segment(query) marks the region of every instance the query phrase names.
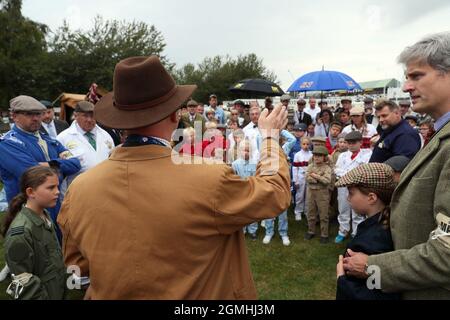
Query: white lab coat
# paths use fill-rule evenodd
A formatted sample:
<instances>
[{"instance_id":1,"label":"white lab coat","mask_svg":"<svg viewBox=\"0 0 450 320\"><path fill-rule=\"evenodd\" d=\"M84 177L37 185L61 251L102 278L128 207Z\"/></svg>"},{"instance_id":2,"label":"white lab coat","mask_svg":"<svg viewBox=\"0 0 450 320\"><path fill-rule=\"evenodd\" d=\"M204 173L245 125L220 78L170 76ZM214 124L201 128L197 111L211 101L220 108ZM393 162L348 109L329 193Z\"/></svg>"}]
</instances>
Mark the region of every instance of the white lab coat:
<instances>
[{"instance_id":1,"label":"white lab coat","mask_svg":"<svg viewBox=\"0 0 450 320\"><path fill-rule=\"evenodd\" d=\"M96 143L96 151L91 145L84 135L85 133L78 125L76 121L73 121L70 127L62 132L57 136L57 140L63 144L71 153L71 154L79 159L81 164L81 169L79 173L67 178L67 187L73 179L79 174L84 172L100 163L108 158L114 147L114 141L108 133L97 125L95 127L91 132L95 135Z\"/></svg>"}]
</instances>

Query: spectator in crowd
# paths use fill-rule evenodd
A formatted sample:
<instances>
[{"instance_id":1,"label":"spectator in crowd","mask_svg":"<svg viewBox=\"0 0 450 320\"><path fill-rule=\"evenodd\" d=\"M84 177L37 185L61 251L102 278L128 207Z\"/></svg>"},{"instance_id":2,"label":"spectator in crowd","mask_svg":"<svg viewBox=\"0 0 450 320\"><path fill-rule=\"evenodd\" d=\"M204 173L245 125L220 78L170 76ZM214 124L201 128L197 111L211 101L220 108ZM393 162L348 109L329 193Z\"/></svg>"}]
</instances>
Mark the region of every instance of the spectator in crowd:
<instances>
[{"instance_id":1,"label":"spectator in crowd","mask_svg":"<svg viewBox=\"0 0 450 320\"><path fill-rule=\"evenodd\" d=\"M348 143L345 139L346 134L340 133L338 136L338 142L337 147L334 151L331 156L331 163L333 167L334 168L340 155L343 153L348 151Z\"/></svg>"},{"instance_id":2,"label":"spectator in crowd","mask_svg":"<svg viewBox=\"0 0 450 320\"><path fill-rule=\"evenodd\" d=\"M75 118L70 127L59 134L57 139L71 154L79 159L81 166L80 171L67 177L64 181L61 192L64 194L70 184L77 175L86 171L97 165L104 160L108 159L114 147L114 142L110 135L104 130L97 125L93 115L94 111L94 106L91 102L85 101L81 101L76 104L74 114Z\"/></svg>"},{"instance_id":3,"label":"spectator in crowd","mask_svg":"<svg viewBox=\"0 0 450 320\"><path fill-rule=\"evenodd\" d=\"M390 166L393 170L393 178L395 183L397 184L399 183L401 174L407 166L411 160L411 159L408 158L404 156L395 156L385 161L385 164Z\"/></svg>"},{"instance_id":4,"label":"spectator in crowd","mask_svg":"<svg viewBox=\"0 0 450 320\"><path fill-rule=\"evenodd\" d=\"M378 126L378 120L374 113L374 100L370 97L366 97L364 100L364 106L366 122L369 124L373 125L376 129Z\"/></svg>"},{"instance_id":5,"label":"spectator in crowd","mask_svg":"<svg viewBox=\"0 0 450 320\"><path fill-rule=\"evenodd\" d=\"M363 149L361 148L363 136L359 131L353 131L345 135L345 140L347 141L349 150L346 152L341 154L338 159L335 168L335 173L338 180L350 171L363 164L368 163L373 151L369 149ZM339 213L338 217L339 227L339 232L335 239L335 243L342 243L350 234L354 237L356 234L358 225L364 220L363 216L357 214L352 210L348 201L348 189L344 187L338 189L338 207Z\"/></svg>"},{"instance_id":6,"label":"spectator in crowd","mask_svg":"<svg viewBox=\"0 0 450 320\"><path fill-rule=\"evenodd\" d=\"M313 155L310 149L311 140L307 137L303 137L301 140L301 150L296 153L293 160L292 169L292 178L295 190L295 207L294 212L296 221L301 221L303 213L307 213L306 206L306 170Z\"/></svg>"},{"instance_id":7,"label":"spectator in crowd","mask_svg":"<svg viewBox=\"0 0 450 320\"><path fill-rule=\"evenodd\" d=\"M353 251L363 252L367 254L378 254L393 251L393 243L389 225L390 217L390 212L389 205L392 193L395 187L395 183L393 179L393 172L391 168L384 164L373 163L369 164L365 164L356 168L345 175L336 184L337 188L349 188L349 202L353 211L362 216L367 216L367 219L361 223L355 236L347 246L346 251L344 255L348 257L348 252ZM343 265L344 256L341 255L337 267L337 287L336 300L399 300L399 294L383 293L379 288L372 289L368 287L366 280L357 278L346 274Z\"/></svg>"},{"instance_id":8,"label":"spectator in crowd","mask_svg":"<svg viewBox=\"0 0 450 320\"><path fill-rule=\"evenodd\" d=\"M212 109L209 108L205 110L206 120L206 122L213 122L217 123L217 120L215 116L215 111Z\"/></svg>"},{"instance_id":9,"label":"spectator in crowd","mask_svg":"<svg viewBox=\"0 0 450 320\"><path fill-rule=\"evenodd\" d=\"M234 163L232 162L238 159L239 151L240 151L239 146L244 140L245 139L245 135L242 129L238 129L234 131L233 131L231 135L232 135L232 139L228 139L230 140L230 146L228 152L228 159L227 163Z\"/></svg>"},{"instance_id":10,"label":"spectator in crowd","mask_svg":"<svg viewBox=\"0 0 450 320\"><path fill-rule=\"evenodd\" d=\"M257 163L259 160L259 152L261 140L261 135L260 131L258 127L258 122L260 114L260 107L254 104L250 110L250 116L251 122L243 129L245 136L250 142L251 150L250 149L251 156L250 158L253 163Z\"/></svg>"},{"instance_id":11,"label":"spectator in crowd","mask_svg":"<svg viewBox=\"0 0 450 320\"><path fill-rule=\"evenodd\" d=\"M202 115L198 113L197 109L199 104L195 101L194 100L190 100L187 104L187 110L189 111L181 116L181 120L184 124L185 129L190 127L195 129L195 124L198 123L199 128L201 128L203 134L206 130L205 125L206 122Z\"/></svg>"},{"instance_id":12,"label":"spectator in crowd","mask_svg":"<svg viewBox=\"0 0 450 320\"><path fill-rule=\"evenodd\" d=\"M403 118L408 122L408 123L410 126L416 130L418 130L417 126L418 124L418 120L417 116L413 115L408 115Z\"/></svg>"},{"instance_id":13,"label":"spectator in crowd","mask_svg":"<svg viewBox=\"0 0 450 320\"><path fill-rule=\"evenodd\" d=\"M338 144L338 137L341 133L343 128L342 124L338 122L332 122L330 126L330 131L328 136L326 139L326 146L328 150L330 155L333 154L334 150L337 148Z\"/></svg>"},{"instance_id":14,"label":"spectator in crowd","mask_svg":"<svg viewBox=\"0 0 450 320\"><path fill-rule=\"evenodd\" d=\"M333 118L333 114L330 110L324 109L326 110L321 111L318 116L317 123L316 123L314 136L317 137L323 137L327 138L329 135L331 124Z\"/></svg>"},{"instance_id":15,"label":"spectator in crowd","mask_svg":"<svg viewBox=\"0 0 450 320\"><path fill-rule=\"evenodd\" d=\"M302 138L306 136L306 134L307 126L303 123L299 123L301 124L296 124L294 127L294 135L296 139L296 142L292 148L289 157L290 162L295 166L294 161L295 154L301 150L302 148Z\"/></svg>"},{"instance_id":16,"label":"spectator in crowd","mask_svg":"<svg viewBox=\"0 0 450 320\"><path fill-rule=\"evenodd\" d=\"M8 288L18 288L8 293L16 300L63 300L66 292L66 281L67 275L60 247L57 238L55 224L51 219L46 208L54 207L59 200L58 175L56 171L48 167L36 166L27 169L22 175L20 185L20 192L11 200L9 209L3 222L2 234L5 239L4 245L6 262L10 269L12 276L12 285Z\"/></svg>"},{"instance_id":17,"label":"spectator in crowd","mask_svg":"<svg viewBox=\"0 0 450 320\"><path fill-rule=\"evenodd\" d=\"M234 103L234 109L238 111L239 127L242 128L248 125L251 121L248 112L245 112L245 106L244 102L240 100L236 100Z\"/></svg>"},{"instance_id":18,"label":"spectator in crowd","mask_svg":"<svg viewBox=\"0 0 450 320\"><path fill-rule=\"evenodd\" d=\"M317 120L317 116L319 115L321 111L320 107L316 106L316 99L314 98L310 98L309 101L309 106L303 111L310 115L313 124L315 125Z\"/></svg>"},{"instance_id":19,"label":"spectator in crowd","mask_svg":"<svg viewBox=\"0 0 450 320\"><path fill-rule=\"evenodd\" d=\"M410 99L402 99L404 100L400 100L398 104L399 105L400 113L402 118L405 119L405 117L412 114L411 111L411 106Z\"/></svg>"},{"instance_id":20,"label":"spectator in crowd","mask_svg":"<svg viewBox=\"0 0 450 320\"><path fill-rule=\"evenodd\" d=\"M433 124L434 123L430 120L426 120L422 122L421 122L419 126L419 131L421 139L421 148L425 147L429 142L431 138L434 134L435 132Z\"/></svg>"},{"instance_id":21,"label":"spectator in crowd","mask_svg":"<svg viewBox=\"0 0 450 320\"><path fill-rule=\"evenodd\" d=\"M343 110L339 112L338 111L336 118L336 120L340 122L343 126L344 128L352 124L351 121L350 116L350 112L348 111Z\"/></svg>"},{"instance_id":22,"label":"spectator in crowd","mask_svg":"<svg viewBox=\"0 0 450 320\"><path fill-rule=\"evenodd\" d=\"M50 101L44 100L39 101L48 109L43 113L42 121L40 131L45 134L48 134L51 138L56 139L57 135L68 128L69 124L65 121L56 119L55 117L53 104Z\"/></svg>"},{"instance_id":23,"label":"spectator in crowd","mask_svg":"<svg viewBox=\"0 0 450 320\"><path fill-rule=\"evenodd\" d=\"M307 113L305 111L306 101L303 99L299 99L297 102L297 110L295 110L294 115L294 120L295 124L299 124L302 123L306 125L307 126L311 125L313 122L311 116Z\"/></svg>"},{"instance_id":24,"label":"spectator in crowd","mask_svg":"<svg viewBox=\"0 0 450 320\"><path fill-rule=\"evenodd\" d=\"M315 133L315 126L314 124L310 124L309 126L308 124L307 132L307 136L311 138L313 138Z\"/></svg>"},{"instance_id":25,"label":"spectator in crowd","mask_svg":"<svg viewBox=\"0 0 450 320\"><path fill-rule=\"evenodd\" d=\"M401 113L399 107L394 101L382 100L376 104L377 115L383 131L378 141L375 146L370 162L384 162L393 156L402 155L412 159L421 148L421 141L418 132L409 125L406 120L402 119Z\"/></svg>"},{"instance_id":26,"label":"spectator in crowd","mask_svg":"<svg viewBox=\"0 0 450 320\"><path fill-rule=\"evenodd\" d=\"M213 111L214 111L214 117L217 121L217 123L221 124L225 124L225 114L223 108L218 106L218 102L217 97L215 94L211 94L209 98L209 109ZM207 117L209 120L210 121L212 120Z\"/></svg>"},{"instance_id":27,"label":"spectator in crowd","mask_svg":"<svg viewBox=\"0 0 450 320\"><path fill-rule=\"evenodd\" d=\"M329 211L330 194L329 190L332 179L332 169L328 162L328 152L326 148L322 146L318 146L312 151L313 155L313 162L308 166L306 174L307 188L307 209L308 231L305 235L305 240L310 240L315 237L317 215L320 217L321 243L324 244L329 242Z\"/></svg>"},{"instance_id":28,"label":"spectator in crowd","mask_svg":"<svg viewBox=\"0 0 450 320\"><path fill-rule=\"evenodd\" d=\"M363 107L356 106L351 109L350 113L351 119L351 124L345 127L342 132L347 134L353 131L358 131L362 134L363 138L361 147L364 149L369 149L371 146L371 138L378 134L376 128L372 125L366 123L365 112Z\"/></svg>"},{"instance_id":29,"label":"spectator in crowd","mask_svg":"<svg viewBox=\"0 0 450 320\"><path fill-rule=\"evenodd\" d=\"M15 125L0 141L0 153L2 156L2 161L0 161L0 169L1 179L4 184L8 202L10 202L20 191L19 181L22 174L29 168L38 165L47 167L51 167L58 170L61 181L66 177L77 173L81 168L80 161L75 157L59 142L46 135L39 132L42 120L42 116L46 109L40 102L31 97L22 95L14 98L10 101L10 108ZM60 200L59 200L54 208L49 209L50 215L55 223L60 206Z\"/></svg>"},{"instance_id":30,"label":"spectator in crowd","mask_svg":"<svg viewBox=\"0 0 450 320\"><path fill-rule=\"evenodd\" d=\"M255 176L256 172L256 164L250 163L250 144L248 140L243 140L237 144L238 152L237 160L232 163L232 167L236 175L240 176L241 178L245 179L252 176ZM254 241L258 239L257 238L258 222L254 222L244 227L244 234L248 233L249 237Z\"/></svg>"}]
</instances>

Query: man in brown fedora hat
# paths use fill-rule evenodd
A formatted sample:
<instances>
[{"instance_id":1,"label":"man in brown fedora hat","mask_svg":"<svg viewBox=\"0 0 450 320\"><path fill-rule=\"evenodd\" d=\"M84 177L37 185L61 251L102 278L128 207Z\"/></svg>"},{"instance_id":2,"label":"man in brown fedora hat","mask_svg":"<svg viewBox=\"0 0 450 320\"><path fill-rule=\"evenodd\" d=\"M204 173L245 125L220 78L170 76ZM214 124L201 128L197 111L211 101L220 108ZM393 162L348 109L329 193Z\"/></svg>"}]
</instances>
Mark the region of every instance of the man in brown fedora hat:
<instances>
[{"instance_id":1,"label":"man in brown fedora hat","mask_svg":"<svg viewBox=\"0 0 450 320\"><path fill-rule=\"evenodd\" d=\"M276 106L269 116L267 109L263 111L258 123L262 136L261 158L255 176L244 180L234 174L231 168L225 165L188 164L176 165L171 157L172 153L169 142L180 118L177 110L197 87L192 85L177 86L156 56L128 58L116 64L114 76L114 91L100 99L94 111L97 120L110 127L128 129L129 136L123 145L115 149L109 159L75 179L68 190L59 220L64 234L64 253L66 265L79 267L81 276L90 276L90 285L85 298L100 299L256 299L257 295L249 265L242 228L253 222L275 217L290 205L290 180L288 166L278 142L280 129L287 124L287 112L283 106Z\"/></svg>"}]
</instances>

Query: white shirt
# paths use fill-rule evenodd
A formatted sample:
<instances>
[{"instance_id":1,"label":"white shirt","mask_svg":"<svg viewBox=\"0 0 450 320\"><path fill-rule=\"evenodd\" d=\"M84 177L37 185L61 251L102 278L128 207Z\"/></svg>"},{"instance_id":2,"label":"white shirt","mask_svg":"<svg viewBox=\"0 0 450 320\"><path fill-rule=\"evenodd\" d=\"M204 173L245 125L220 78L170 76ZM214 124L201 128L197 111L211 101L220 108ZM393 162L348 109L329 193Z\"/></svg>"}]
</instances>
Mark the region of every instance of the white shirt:
<instances>
[{"instance_id":1,"label":"white shirt","mask_svg":"<svg viewBox=\"0 0 450 320\"><path fill-rule=\"evenodd\" d=\"M57 133L54 121L53 119L49 124L42 122L43 127L44 127L51 138L56 139L57 139Z\"/></svg>"},{"instance_id":2,"label":"white shirt","mask_svg":"<svg viewBox=\"0 0 450 320\"><path fill-rule=\"evenodd\" d=\"M305 179L305 175L307 167L294 167L293 165L292 169L293 173L293 182L298 185L301 181ZM303 162L309 162L313 156L312 152L308 150L309 151L304 151L303 149L301 150L295 154L294 159L294 163Z\"/></svg>"},{"instance_id":3,"label":"white shirt","mask_svg":"<svg viewBox=\"0 0 450 320\"><path fill-rule=\"evenodd\" d=\"M80 173L84 172L100 163L108 158L114 147L114 143L110 135L104 130L97 125L93 128L92 132L96 141L96 149L93 148L85 135L86 132L79 127L76 121L73 121L70 127L62 132L57 136L57 140L63 144L71 153L71 154L79 159L81 164L81 169ZM75 177L76 175L69 178L69 184Z\"/></svg>"},{"instance_id":4,"label":"white shirt","mask_svg":"<svg viewBox=\"0 0 450 320\"><path fill-rule=\"evenodd\" d=\"M347 134L353 131L360 131L364 139L365 138L371 138L378 133L376 129L373 125L369 124L366 124L367 127L366 128L362 127L361 129L357 129L355 125L352 124L345 127L342 132L343 134Z\"/></svg>"},{"instance_id":5,"label":"white shirt","mask_svg":"<svg viewBox=\"0 0 450 320\"><path fill-rule=\"evenodd\" d=\"M313 109L309 108L311 107L309 106L304 109L304 112L309 114L311 117L313 121L313 124L316 124L316 119L317 115L321 112L321 108L317 106Z\"/></svg>"},{"instance_id":6,"label":"white shirt","mask_svg":"<svg viewBox=\"0 0 450 320\"><path fill-rule=\"evenodd\" d=\"M259 160L260 155L260 151L259 149L262 137L258 127L255 127L255 124L251 121L243 130L244 133L246 138L250 141L250 162L253 163L257 163Z\"/></svg>"},{"instance_id":7,"label":"white shirt","mask_svg":"<svg viewBox=\"0 0 450 320\"><path fill-rule=\"evenodd\" d=\"M352 161L352 152L350 151L345 152L339 155L339 157L336 163L335 169L335 173L338 178L340 178L346 174L353 169L363 164L369 163L369 161L372 155L372 150L368 149L361 149L357 156Z\"/></svg>"}]
</instances>

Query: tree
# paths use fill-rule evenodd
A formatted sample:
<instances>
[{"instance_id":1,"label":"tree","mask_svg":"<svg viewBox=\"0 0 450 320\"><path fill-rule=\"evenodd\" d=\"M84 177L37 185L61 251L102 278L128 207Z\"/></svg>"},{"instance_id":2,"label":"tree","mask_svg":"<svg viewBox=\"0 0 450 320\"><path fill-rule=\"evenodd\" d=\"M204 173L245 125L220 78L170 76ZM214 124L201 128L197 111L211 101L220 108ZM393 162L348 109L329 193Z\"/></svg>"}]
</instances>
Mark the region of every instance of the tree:
<instances>
[{"instance_id":1,"label":"tree","mask_svg":"<svg viewBox=\"0 0 450 320\"><path fill-rule=\"evenodd\" d=\"M241 55L234 59L229 56L216 56L212 58L206 58L196 66L190 63L174 71L174 76L179 84L195 84L199 87L194 93L193 98L203 102L207 102L210 94L215 93L220 100L228 100L236 97L228 90L235 82L248 78L257 78L266 79L275 82L277 77L263 65L263 60L258 58L254 53L243 56Z\"/></svg>"},{"instance_id":2,"label":"tree","mask_svg":"<svg viewBox=\"0 0 450 320\"><path fill-rule=\"evenodd\" d=\"M9 104L9 100L14 97L21 94L26 94L34 96L41 92L43 85L41 76L46 75L40 62L46 53L47 48L45 37L48 31L47 26L30 20L21 15L22 0L0 0L0 103L0 108L7 108Z\"/></svg>"},{"instance_id":3,"label":"tree","mask_svg":"<svg viewBox=\"0 0 450 320\"><path fill-rule=\"evenodd\" d=\"M85 93L93 81L109 90L112 89L112 83L114 68L119 61L130 56L139 56L158 55L168 69L174 68L163 53L166 45L160 32L154 27L142 22L134 22L128 23L124 21L110 20L104 21L101 17L97 16L94 21L94 26L89 31L71 30L66 21L49 41L49 54L53 72L51 82L55 95L64 91L68 92Z\"/></svg>"}]
</instances>

